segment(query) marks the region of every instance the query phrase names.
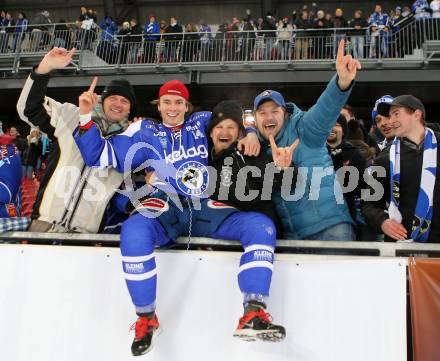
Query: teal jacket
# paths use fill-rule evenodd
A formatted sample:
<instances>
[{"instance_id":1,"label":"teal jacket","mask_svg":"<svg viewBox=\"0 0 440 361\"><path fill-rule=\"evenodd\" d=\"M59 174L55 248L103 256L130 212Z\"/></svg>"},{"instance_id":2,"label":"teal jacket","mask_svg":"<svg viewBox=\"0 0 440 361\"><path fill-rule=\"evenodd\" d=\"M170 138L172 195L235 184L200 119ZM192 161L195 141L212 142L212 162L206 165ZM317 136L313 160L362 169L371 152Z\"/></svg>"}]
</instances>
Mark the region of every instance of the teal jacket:
<instances>
[{"instance_id":1,"label":"teal jacket","mask_svg":"<svg viewBox=\"0 0 440 361\"><path fill-rule=\"evenodd\" d=\"M272 198L283 226L285 239L304 239L325 229L343 222L354 224L345 201L339 184L336 180L332 161L326 146L326 140L336 121L342 107L348 100L352 87L345 91L341 91L337 84L337 76L331 79L327 87L314 106L307 111L303 111L292 103L286 103L289 115L275 140L279 147L285 147L292 144L296 139L300 138L300 143L293 155L293 161L299 172L296 185L286 184L281 191L274 193ZM264 151L271 155L270 143L260 136L260 140Z\"/></svg>"}]
</instances>

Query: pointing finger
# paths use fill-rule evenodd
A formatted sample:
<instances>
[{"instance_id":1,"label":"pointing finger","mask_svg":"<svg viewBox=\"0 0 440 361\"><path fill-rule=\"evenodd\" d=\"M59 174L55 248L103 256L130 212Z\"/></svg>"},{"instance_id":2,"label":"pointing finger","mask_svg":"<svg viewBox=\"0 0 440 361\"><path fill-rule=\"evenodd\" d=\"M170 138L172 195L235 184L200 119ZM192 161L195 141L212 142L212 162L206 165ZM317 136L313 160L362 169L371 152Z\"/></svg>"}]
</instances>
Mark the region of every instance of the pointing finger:
<instances>
[{"instance_id":1,"label":"pointing finger","mask_svg":"<svg viewBox=\"0 0 440 361\"><path fill-rule=\"evenodd\" d=\"M93 79L93 80L88 91L92 93L94 93L98 78L98 77L95 76Z\"/></svg>"},{"instance_id":2,"label":"pointing finger","mask_svg":"<svg viewBox=\"0 0 440 361\"><path fill-rule=\"evenodd\" d=\"M344 39L341 39L338 46L338 49L336 62L338 63L342 61L344 56L344 51L345 43Z\"/></svg>"},{"instance_id":3,"label":"pointing finger","mask_svg":"<svg viewBox=\"0 0 440 361\"><path fill-rule=\"evenodd\" d=\"M272 152L277 152L278 150L278 148L275 142L274 137L271 133L269 136L269 139L272 150Z\"/></svg>"}]
</instances>

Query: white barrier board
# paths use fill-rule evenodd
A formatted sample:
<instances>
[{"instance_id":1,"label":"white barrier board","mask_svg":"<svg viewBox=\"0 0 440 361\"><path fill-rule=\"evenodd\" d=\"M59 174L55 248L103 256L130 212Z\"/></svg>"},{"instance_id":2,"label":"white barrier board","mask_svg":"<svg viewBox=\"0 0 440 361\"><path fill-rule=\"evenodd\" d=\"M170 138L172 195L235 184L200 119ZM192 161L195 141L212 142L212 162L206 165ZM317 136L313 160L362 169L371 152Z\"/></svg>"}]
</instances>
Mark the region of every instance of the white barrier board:
<instances>
[{"instance_id":1,"label":"white barrier board","mask_svg":"<svg viewBox=\"0 0 440 361\"><path fill-rule=\"evenodd\" d=\"M13 245L0 245L0 361L113 361L135 360L178 361L268 361L290 360L295 361L406 361L406 262L402 259L315 260L282 255L275 263L269 310L275 321L286 326L287 338L280 343L246 342L233 338L232 334L242 313L242 298L237 285L237 273L240 254L219 252L159 252L156 257L158 269L158 315L162 331L150 353L136 358L131 356L130 347L134 332L129 332L129 327L136 318L122 275L119 250L114 248Z\"/></svg>"}]
</instances>

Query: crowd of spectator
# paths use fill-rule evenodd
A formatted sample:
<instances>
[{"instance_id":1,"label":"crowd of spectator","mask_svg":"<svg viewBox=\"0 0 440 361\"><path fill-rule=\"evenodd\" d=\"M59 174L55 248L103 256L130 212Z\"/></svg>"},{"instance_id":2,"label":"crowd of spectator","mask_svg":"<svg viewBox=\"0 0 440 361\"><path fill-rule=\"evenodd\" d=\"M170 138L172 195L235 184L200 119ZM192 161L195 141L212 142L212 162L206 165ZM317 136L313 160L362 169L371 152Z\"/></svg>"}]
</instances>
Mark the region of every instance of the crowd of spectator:
<instances>
[{"instance_id":1,"label":"crowd of spectator","mask_svg":"<svg viewBox=\"0 0 440 361\"><path fill-rule=\"evenodd\" d=\"M17 13L15 21L10 12L2 11L0 15L0 53L16 51L19 40L21 47L30 51L49 50L52 46L92 50L107 63L135 64L133 63L212 61L226 60L233 61L305 59L325 59L334 58L339 39L345 39L354 58L400 57L412 53L414 48L420 48L424 39L439 39L440 25L440 0L417 0L407 6L397 7L386 12L377 3L369 16L358 9L352 14L345 14L342 8L335 9L334 13L326 12L315 3L304 5L300 11L294 10L290 15L277 18L271 13L255 18L249 9L243 18L236 17L216 25L209 25L203 20L181 24L175 15L166 20L159 20L154 14L150 14L143 25L136 19L125 20L119 25L109 15L99 19L96 11L82 6L76 22L68 24L62 18L54 26L48 11L43 11L29 22L23 12ZM414 23L409 31L400 31L409 23Z\"/></svg>"}]
</instances>

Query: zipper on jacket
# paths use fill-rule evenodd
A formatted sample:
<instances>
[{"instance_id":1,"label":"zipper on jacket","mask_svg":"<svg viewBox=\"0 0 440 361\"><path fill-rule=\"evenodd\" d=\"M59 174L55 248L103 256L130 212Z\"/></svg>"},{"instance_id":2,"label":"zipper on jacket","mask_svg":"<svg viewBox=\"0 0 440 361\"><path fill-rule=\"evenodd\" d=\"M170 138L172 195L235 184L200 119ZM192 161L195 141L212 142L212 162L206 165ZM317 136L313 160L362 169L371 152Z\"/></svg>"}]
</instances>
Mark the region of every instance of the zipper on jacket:
<instances>
[{"instance_id":1,"label":"zipper on jacket","mask_svg":"<svg viewBox=\"0 0 440 361\"><path fill-rule=\"evenodd\" d=\"M68 223L70 223L71 217L69 217L69 213L71 212L69 209L74 200L73 196L74 196L75 189L80 185L83 179L83 175L86 168L86 164L84 163L81 170L80 176L78 180L75 184L73 188L74 191L70 194L68 202L65 207L65 210L61 219L59 223L58 224L63 227L67 229L65 230L70 230L68 226ZM77 204L73 206L76 210Z\"/></svg>"}]
</instances>

